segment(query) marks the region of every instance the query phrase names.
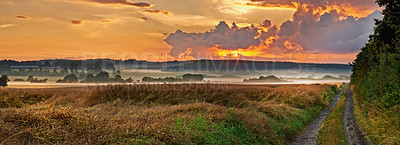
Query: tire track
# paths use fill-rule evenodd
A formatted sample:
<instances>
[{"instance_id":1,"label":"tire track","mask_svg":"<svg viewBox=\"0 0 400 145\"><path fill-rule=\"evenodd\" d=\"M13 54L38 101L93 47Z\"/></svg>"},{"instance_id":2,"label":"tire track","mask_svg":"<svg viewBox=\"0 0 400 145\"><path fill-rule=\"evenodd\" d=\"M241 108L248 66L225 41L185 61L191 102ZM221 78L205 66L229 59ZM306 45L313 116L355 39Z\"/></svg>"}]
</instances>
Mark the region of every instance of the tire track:
<instances>
[{"instance_id":1,"label":"tire track","mask_svg":"<svg viewBox=\"0 0 400 145\"><path fill-rule=\"evenodd\" d=\"M332 109L337 103L341 96L343 91L340 89L338 94L335 96L333 101L328 109L324 111L310 124L308 126L304 132L291 144L293 145L315 145L316 143L317 135L321 125L323 121Z\"/></svg>"},{"instance_id":2,"label":"tire track","mask_svg":"<svg viewBox=\"0 0 400 145\"><path fill-rule=\"evenodd\" d=\"M343 123L344 131L346 138L346 143L349 145L369 145L370 143L365 138L361 132L358 128L356 124L356 120L354 114L354 107L353 94L351 91L351 89L348 89L347 100L346 108L345 109Z\"/></svg>"}]
</instances>

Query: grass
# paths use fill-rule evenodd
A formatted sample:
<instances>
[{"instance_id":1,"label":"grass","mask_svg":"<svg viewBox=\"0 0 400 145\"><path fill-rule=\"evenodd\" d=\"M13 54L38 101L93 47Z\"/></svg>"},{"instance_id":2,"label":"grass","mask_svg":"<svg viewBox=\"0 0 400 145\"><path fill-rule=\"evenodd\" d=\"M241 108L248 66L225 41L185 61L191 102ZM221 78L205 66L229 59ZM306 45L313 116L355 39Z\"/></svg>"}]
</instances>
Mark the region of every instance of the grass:
<instances>
[{"instance_id":1,"label":"grass","mask_svg":"<svg viewBox=\"0 0 400 145\"><path fill-rule=\"evenodd\" d=\"M336 105L327 116L323 122L319 131L317 138L317 144L320 145L346 145L346 140L343 127L343 121L344 113L346 106L346 97L347 93L345 88L344 92Z\"/></svg>"},{"instance_id":2,"label":"grass","mask_svg":"<svg viewBox=\"0 0 400 145\"><path fill-rule=\"evenodd\" d=\"M379 108L376 102L367 102L357 93L355 91L353 96L355 105L355 115L357 120L357 124L366 135L369 140L374 144L384 144L391 145L400 143L400 120L399 122L400 114L400 105L394 106L389 109Z\"/></svg>"},{"instance_id":3,"label":"grass","mask_svg":"<svg viewBox=\"0 0 400 145\"><path fill-rule=\"evenodd\" d=\"M174 85L134 85L41 89L22 89L4 88L0 89L0 144L289 144L302 130L309 123L323 110L328 106L328 102L322 95L332 91L331 85L228 85L204 84L192 85L188 84Z\"/></svg>"}]
</instances>

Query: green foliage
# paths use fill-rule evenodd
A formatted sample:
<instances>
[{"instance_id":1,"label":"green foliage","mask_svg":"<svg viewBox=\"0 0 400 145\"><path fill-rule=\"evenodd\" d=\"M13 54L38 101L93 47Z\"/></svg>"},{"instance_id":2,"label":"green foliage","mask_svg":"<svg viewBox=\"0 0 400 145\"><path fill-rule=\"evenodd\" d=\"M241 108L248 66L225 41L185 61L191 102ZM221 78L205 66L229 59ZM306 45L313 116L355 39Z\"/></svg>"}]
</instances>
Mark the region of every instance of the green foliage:
<instances>
[{"instance_id":1,"label":"green foliage","mask_svg":"<svg viewBox=\"0 0 400 145\"><path fill-rule=\"evenodd\" d=\"M172 129L172 133L182 136L183 140L182 144L222 144L226 145L235 144L264 144L267 142L263 138L259 137L244 126L242 122L233 117L233 115L228 115L225 121L219 122L213 122L210 118L200 114L199 114L192 120L185 120L181 118L175 118L175 123Z\"/></svg>"},{"instance_id":2,"label":"green foliage","mask_svg":"<svg viewBox=\"0 0 400 145\"><path fill-rule=\"evenodd\" d=\"M336 78L330 75L326 75L321 79L334 79Z\"/></svg>"},{"instance_id":3,"label":"green foliage","mask_svg":"<svg viewBox=\"0 0 400 145\"><path fill-rule=\"evenodd\" d=\"M205 77L203 75L199 74L191 74L187 73L189 74L185 74L181 77L183 78L176 77L178 78L171 77L161 78L143 77L142 79L142 82L175 82L192 81L203 81Z\"/></svg>"},{"instance_id":4,"label":"green foliage","mask_svg":"<svg viewBox=\"0 0 400 145\"><path fill-rule=\"evenodd\" d=\"M17 78L13 80L16 82L24 82L26 80Z\"/></svg>"},{"instance_id":5,"label":"green foliage","mask_svg":"<svg viewBox=\"0 0 400 145\"><path fill-rule=\"evenodd\" d=\"M29 82L34 83L45 83L49 80L47 78L45 79L39 80L41 79L35 78Z\"/></svg>"},{"instance_id":6,"label":"green foliage","mask_svg":"<svg viewBox=\"0 0 400 145\"><path fill-rule=\"evenodd\" d=\"M184 81L202 81L205 77L203 75L199 74L193 74L187 73L189 74L184 74L182 77Z\"/></svg>"},{"instance_id":7,"label":"green foliage","mask_svg":"<svg viewBox=\"0 0 400 145\"><path fill-rule=\"evenodd\" d=\"M142 78L142 82L181 82L184 80L181 78L176 78L172 77L160 78L144 77Z\"/></svg>"},{"instance_id":8,"label":"green foliage","mask_svg":"<svg viewBox=\"0 0 400 145\"><path fill-rule=\"evenodd\" d=\"M126 82L129 83L134 81L130 78L126 79L128 80L123 80L121 75L118 74L113 77L114 78L110 77L109 73L105 71L103 71L101 72L95 76L91 73L90 73L85 76L80 76L79 79L83 80L80 82L89 83L122 83ZM78 81L78 77L74 76L74 80L75 78L77 83ZM84 79L84 80L81 79L85 78ZM73 73L72 75L74 75ZM68 77L67 75L66 77Z\"/></svg>"},{"instance_id":9,"label":"green foliage","mask_svg":"<svg viewBox=\"0 0 400 145\"><path fill-rule=\"evenodd\" d=\"M28 82L29 80L29 82L33 80L34 79L32 75L29 75L27 79Z\"/></svg>"},{"instance_id":10,"label":"green foliage","mask_svg":"<svg viewBox=\"0 0 400 145\"><path fill-rule=\"evenodd\" d=\"M329 103L333 101L334 97L338 92L338 89L336 85L332 85L329 90L323 92L322 97L327 102Z\"/></svg>"},{"instance_id":11,"label":"green foliage","mask_svg":"<svg viewBox=\"0 0 400 145\"><path fill-rule=\"evenodd\" d=\"M78 77L74 74L70 74L66 76L61 80L58 80L55 82L60 83L74 83L79 82L79 81Z\"/></svg>"},{"instance_id":12,"label":"green foliage","mask_svg":"<svg viewBox=\"0 0 400 145\"><path fill-rule=\"evenodd\" d=\"M2 75L0 78L0 87L4 87L8 86L8 82L11 80L9 80L7 75Z\"/></svg>"},{"instance_id":13,"label":"green foliage","mask_svg":"<svg viewBox=\"0 0 400 145\"><path fill-rule=\"evenodd\" d=\"M370 36L369 42L363 47L361 52L357 55L357 58L353 64L353 73L351 77L351 83L355 85L363 98L369 102L377 102L381 108L389 108L400 103L400 81L400 7L397 0L378 0L377 3L381 6L386 7L383 11L384 16L382 20L376 20L375 33Z\"/></svg>"},{"instance_id":14,"label":"green foliage","mask_svg":"<svg viewBox=\"0 0 400 145\"><path fill-rule=\"evenodd\" d=\"M270 75L266 77L262 76L261 76L258 78L245 79L244 82L248 82L263 81L278 82L283 81L277 77L273 75Z\"/></svg>"},{"instance_id":15,"label":"green foliage","mask_svg":"<svg viewBox=\"0 0 400 145\"><path fill-rule=\"evenodd\" d=\"M353 64L353 73L351 76L351 83L354 84L356 89L355 96L357 104L355 110L357 118L361 126L365 129L373 143L378 144L396 144L399 139L399 126L400 87L400 9L399 0L377 0L378 5L386 7L383 11L384 16L382 20L376 20L376 26L374 32L370 37L369 43L364 46Z\"/></svg>"}]
</instances>

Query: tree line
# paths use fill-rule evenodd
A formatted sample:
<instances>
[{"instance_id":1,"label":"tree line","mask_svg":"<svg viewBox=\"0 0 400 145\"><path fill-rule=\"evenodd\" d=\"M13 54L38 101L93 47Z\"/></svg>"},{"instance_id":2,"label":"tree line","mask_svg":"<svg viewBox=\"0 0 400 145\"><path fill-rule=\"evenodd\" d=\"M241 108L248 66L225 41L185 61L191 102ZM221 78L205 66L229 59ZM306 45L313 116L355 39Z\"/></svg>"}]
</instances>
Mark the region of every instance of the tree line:
<instances>
[{"instance_id":1,"label":"tree line","mask_svg":"<svg viewBox=\"0 0 400 145\"><path fill-rule=\"evenodd\" d=\"M353 67L353 73L351 76L351 83L355 85L357 90L366 101L375 102L382 108L388 108L400 104L400 29L400 0L376 0L380 7L385 7L382 13L384 16L382 20L375 20L375 25L374 34L370 35L370 40L365 46L361 48L362 51L358 54L356 60L351 64Z\"/></svg>"},{"instance_id":2,"label":"tree line","mask_svg":"<svg viewBox=\"0 0 400 145\"><path fill-rule=\"evenodd\" d=\"M185 74L181 77L179 77L173 78L175 77L158 78L146 77L142 78L142 82L184 82L193 81L200 82L204 80L205 76L200 74L193 74L187 73L189 74Z\"/></svg>"},{"instance_id":3,"label":"tree line","mask_svg":"<svg viewBox=\"0 0 400 145\"><path fill-rule=\"evenodd\" d=\"M101 71L101 72L95 75L94 75L91 73L84 75L86 74L81 74L79 77L75 74L70 74L66 76L62 79L56 81L56 83L79 83L77 82L84 83L130 83L134 81L134 80L130 78L123 80L120 74L116 74L114 77L110 77L110 75L109 73L105 71Z\"/></svg>"}]
</instances>

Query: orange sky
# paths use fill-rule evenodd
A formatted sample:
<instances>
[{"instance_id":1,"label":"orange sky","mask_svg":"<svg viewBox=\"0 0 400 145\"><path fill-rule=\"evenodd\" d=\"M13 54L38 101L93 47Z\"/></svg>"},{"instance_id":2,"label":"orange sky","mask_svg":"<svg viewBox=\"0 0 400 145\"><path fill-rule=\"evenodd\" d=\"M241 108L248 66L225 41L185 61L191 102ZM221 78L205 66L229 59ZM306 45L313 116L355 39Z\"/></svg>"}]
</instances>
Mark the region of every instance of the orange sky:
<instances>
[{"instance_id":1,"label":"orange sky","mask_svg":"<svg viewBox=\"0 0 400 145\"><path fill-rule=\"evenodd\" d=\"M172 48L163 41L168 35L179 29L185 32L204 32L214 28L221 21L225 21L229 24L236 22L239 26L258 25L266 19L271 20L272 24L279 26L287 20L293 20L293 15L298 9L292 6L272 6L250 5L255 3L245 0L148 0L138 1L111 0L107 2L96 0L0 0L0 59L28 60L35 59L74 59L97 58L129 59L134 58L155 61L162 61L178 59L195 59L182 53L182 58L173 57L169 55ZM301 52L280 54L248 53L247 54L257 55L257 59L267 59L271 55L283 60L301 62L316 62L321 63L328 62L347 63L353 60L357 53L338 54ZM367 14L361 14L355 10L349 10L344 12L353 15L359 14L365 16L374 9L361 11ZM245 50L239 56L246 54ZM138 2L145 2L148 6ZM232 53L239 53L236 49ZM119 3L110 3L115 1Z\"/></svg>"}]
</instances>

